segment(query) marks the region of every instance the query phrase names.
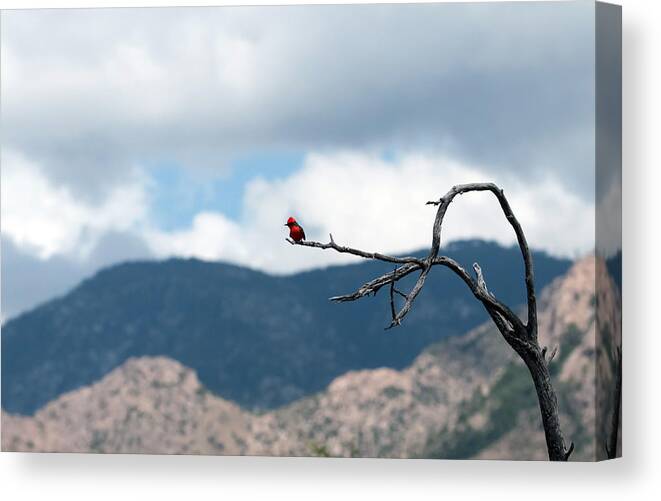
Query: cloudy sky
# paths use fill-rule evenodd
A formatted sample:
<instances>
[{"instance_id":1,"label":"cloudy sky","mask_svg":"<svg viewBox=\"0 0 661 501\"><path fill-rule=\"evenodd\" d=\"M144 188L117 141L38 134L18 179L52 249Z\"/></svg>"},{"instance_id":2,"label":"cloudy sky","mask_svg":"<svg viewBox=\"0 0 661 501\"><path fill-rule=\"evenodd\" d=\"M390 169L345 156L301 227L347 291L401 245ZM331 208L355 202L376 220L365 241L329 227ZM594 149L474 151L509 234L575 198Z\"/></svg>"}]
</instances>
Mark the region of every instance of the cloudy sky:
<instances>
[{"instance_id":1,"label":"cloudy sky","mask_svg":"<svg viewBox=\"0 0 661 501\"><path fill-rule=\"evenodd\" d=\"M310 238L324 240L331 231L338 242L375 250L403 252L428 246L434 210L423 203L440 196L456 183L493 180L503 186L533 245L558 255L576 256L594 247L594 19L592 2L479 4L6 11L2 13L1 160L2 315L4 319L63 292L103 266L128 259L186 256L228 261L279 274L340 262L347 257L292 247L284 242L286 217L296 215ZM459 199L448 214L445 238L483 237L510 244L514 237L488 194L476 194Z\"/></svg>"}]
</instances>

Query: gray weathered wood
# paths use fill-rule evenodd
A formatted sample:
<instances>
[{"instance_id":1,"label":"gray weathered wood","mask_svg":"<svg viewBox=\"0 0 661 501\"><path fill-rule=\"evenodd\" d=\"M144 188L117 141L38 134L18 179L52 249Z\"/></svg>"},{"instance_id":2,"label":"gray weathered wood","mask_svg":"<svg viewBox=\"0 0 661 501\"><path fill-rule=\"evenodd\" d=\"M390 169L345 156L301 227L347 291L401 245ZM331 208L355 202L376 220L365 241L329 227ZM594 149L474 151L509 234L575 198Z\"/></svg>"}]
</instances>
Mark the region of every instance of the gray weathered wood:
<instances>
[{"instance_id":1,"label":"gray weathered wood","mask_svg":"<svg viewBox=\"0 0 661 501\"><path fill-rule=\"evenodd\" d=\"M523 230L502 190L492 183L473 183L455 186L437 201L431 201L426 204L438 206L433 227L430 253L423 259L412 257L396 257L374 252L368 252L336 244L331 234L329 243L309 241L296 242L287 238L289 244L322 249L329 249L370 259L401 265L393 270L366 283L353 293L331 298L332 301L340 302L357 300L370 294L374 295L384 286L388 285L390 294L391 322L387 329L400 325L412 307L415 300L421 291L430 272L435 265L447 267L466 283L475 298L481 302L506 342L514 349L528 368L535 386L545 435L549 459L555 461L567 461L574 448L573 442L566 448L559 420L558 403L547 366L555 353L546 361L546 348L540 348L538 341L537 308L532 257ZM442 224L449 206L458 194L487 191L495 195L506 218L514 230L524 263L527 304L527 319L525 323L509 307L498 300L488 289L484 274L479 264L474 263L475 279L459 263L447 256L440 255ZM417 281L407 294L396 289L394 284L406 276L420 270ZM404 298L404 305L397 311L394 297L397 293Z\"/></svg>"},{"instance_id":2,"label":"gray weathered wood","mask_svg":"<svg viewBox=\"0 0 661 501\"><path fill-rule=\"evenodd\" d=\"M621 347L616 347L616 369L613 408L613 415L612 415L610 431L606 448L607 458L612 459L617 458L617 448L620 422L622 387L622 354Z\"/></svg>"}]
</instances>

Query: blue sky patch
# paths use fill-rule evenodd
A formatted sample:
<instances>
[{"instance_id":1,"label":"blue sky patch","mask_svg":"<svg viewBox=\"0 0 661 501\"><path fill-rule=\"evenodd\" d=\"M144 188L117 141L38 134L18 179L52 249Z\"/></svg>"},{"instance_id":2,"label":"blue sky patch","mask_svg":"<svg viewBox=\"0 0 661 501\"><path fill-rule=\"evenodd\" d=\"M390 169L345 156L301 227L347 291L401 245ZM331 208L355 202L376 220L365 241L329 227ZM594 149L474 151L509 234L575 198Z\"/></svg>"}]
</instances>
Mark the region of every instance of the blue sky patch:
<instances>
[{"instance_id":1,"label":"blue sky patch","mask_svg":"<svg viewBox=\"0 0 661 501\"><path fill-rule=\"evenodd\" d=\"M302 167L304 156L303 152L261 152L241 156L231 162L229 171L215 175L207 171L199 171L173 163L162 163L146 168L153 183L150 190L151 202L151 213L154 221L159 228L166 231L181 229L189 226L194 216L201 211L214 211L236 220L240 219L245 188L249 182L258 177L269 180L286 178Z\"/></svg>"}]
</instances>

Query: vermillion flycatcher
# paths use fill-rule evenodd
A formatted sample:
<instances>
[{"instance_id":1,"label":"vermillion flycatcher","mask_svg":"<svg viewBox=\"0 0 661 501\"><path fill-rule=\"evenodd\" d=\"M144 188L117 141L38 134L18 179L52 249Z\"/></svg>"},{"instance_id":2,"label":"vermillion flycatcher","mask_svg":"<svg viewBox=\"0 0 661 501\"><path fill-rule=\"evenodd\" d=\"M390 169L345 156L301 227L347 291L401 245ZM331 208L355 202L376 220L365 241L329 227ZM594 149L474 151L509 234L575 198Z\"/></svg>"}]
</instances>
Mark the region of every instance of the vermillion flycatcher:
<instances>
[{"instance_id":1,"label":"vermillion flycatcher","mask_svg":"<svg viewBox=\"0 0 661 501\"><path fill-rule=\"evenodd\" d=\"M302 227L298 223L294 217L289 217L285 226L289 227L290 231L290 236L295 242L299 242L306 239L305 233Z\"/></svg>"}]
</instances>

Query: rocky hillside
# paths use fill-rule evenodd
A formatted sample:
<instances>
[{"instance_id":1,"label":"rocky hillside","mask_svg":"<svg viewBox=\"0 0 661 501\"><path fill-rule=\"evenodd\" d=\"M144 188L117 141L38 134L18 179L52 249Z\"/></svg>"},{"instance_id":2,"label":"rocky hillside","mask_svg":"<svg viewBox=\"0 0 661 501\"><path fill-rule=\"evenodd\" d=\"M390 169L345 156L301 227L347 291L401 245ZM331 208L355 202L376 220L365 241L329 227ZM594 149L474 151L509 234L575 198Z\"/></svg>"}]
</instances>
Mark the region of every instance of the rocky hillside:
<instances>
[{"instance_id":1,"label":"rocky hillside","mask_svg":"<svg viewBox=\"0 0 661 501\"><path fill-rule=\"evenodd\" d=\"M435 344L418 357L410 367L402 371L363 371L344 375L333 382L325 392L282 409L265 417L259 422L258 437L271 453L291 455L309 454L310 450L332 455L358 456L515 459L546 459L546 448L533 386L526 369L501 339L497 330L488 323L464 335ZM558 279L542 292L539 303L540 341L551 348L558 347L552 370L560 402L562 423L568 439L575 442L574 460L595 458L595 271L603 271L591 257L576 263L565 277Z\"/></svg>"},{"instance_id":2,"label":"rocky hillside","mask_svg":"<svg viewBox=\"0 0 661 501\"><path fill-rule=\"evenodd\" d=\"M518 361L490 324L485 324L464 335L445 339L427 348L404 370L384 368L348 372L332 381L325 390L272 411L254 414L207 392L193 371L170 359L145 357L130 360L95 384L64 395L38 411L33 418L2 413L2 450L27 450L174 453L407 457L540 459L547 457L533 386L523 364ZM595 272L605 269L589 257L575 264L565 277L556 279L540 296L540 339L551 347L560 347L551 367L559 396L563 426L568 439L577 443L572 460L595 458Z\"/></svg>"},{"instance_id":3,"label":"rocky hillside","mask_svg":"<svg viewBox=\"0 0 661 501\"><path fill-rule=\"evenodd\" d=\"M64 395L43 408L32 418L10 415L2 413L2 450L88 452L234 454L247 453L241 437L247 436L253 416L241 410L237 405L211 395L200 383L193 371L170 359L145 357L128 361L95 384Z\"/></svg>"}]
</instances>

